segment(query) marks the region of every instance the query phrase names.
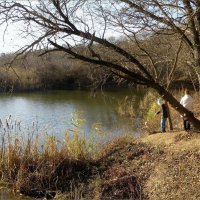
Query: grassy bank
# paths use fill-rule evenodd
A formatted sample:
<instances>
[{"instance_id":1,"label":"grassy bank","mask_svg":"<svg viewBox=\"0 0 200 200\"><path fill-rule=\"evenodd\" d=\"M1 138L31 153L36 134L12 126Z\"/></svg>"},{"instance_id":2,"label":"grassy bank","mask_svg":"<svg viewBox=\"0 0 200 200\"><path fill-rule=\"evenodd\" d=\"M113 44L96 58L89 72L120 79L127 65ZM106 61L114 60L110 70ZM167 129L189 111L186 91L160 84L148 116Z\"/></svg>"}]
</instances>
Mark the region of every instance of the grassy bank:
<instances>
[{"instance_id":1,"label":"grassy bank","mask_svg":"<svg viewBox=\"0 0 200 200\"><path fill-rule=\"evenodd\" d=\"M200 145L200 136L194 133L178 132L161 134L150 135L138 140L137 141L127 137L119 139L110 144L104 151L102 157L96 160L96 173L91 176L87 181L87 184L84 184L83 189L79 198L85 197L85 199L181 199L199 199L200 193L198 189L200 185L199 177L200 165L200 159L199 155Z\"/></svg>"},{"instance_id":2,"label":"grassy bank","mask_svg":"<svg viewBox=\"0 0 200 200\"><path fill-rule=\"evenodd\" d=\"M53 197L60 200L65 199L166 199L200 199L200 192L198 189L200 185L199 177L200 165L200 158L199 154L200 148L200 136L198 133L176 132L168 132L149 135L136 140L130 136L126 136L114 139L112 142L102 147L92 146L83 139L79 138L75 133L72 139L66 137L64 142L58 146L58 142L54 137L49 137L44 146L39 147L39 141L28 138L26 144L21 141L20 137L10 138L6 143L3 138L0 153L0 170L1 180L10 184L15 192L34 197Z\"/></svg>"}]
</instances>

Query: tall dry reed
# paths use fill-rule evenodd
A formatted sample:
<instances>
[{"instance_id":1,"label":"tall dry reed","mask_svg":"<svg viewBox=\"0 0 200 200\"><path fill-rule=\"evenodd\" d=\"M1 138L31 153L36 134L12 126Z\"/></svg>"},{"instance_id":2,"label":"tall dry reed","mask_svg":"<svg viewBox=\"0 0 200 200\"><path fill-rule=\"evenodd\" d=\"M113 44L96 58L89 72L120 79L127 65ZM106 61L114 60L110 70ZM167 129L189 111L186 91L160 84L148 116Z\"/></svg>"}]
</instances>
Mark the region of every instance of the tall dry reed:
<instances>
[{"instance_id":1,"label":"tall dry reed","mask_svg":"<svg viewBox=\"0 0 200 200\"><path fill-rule=\"evenodd\" d=\"M75 121L74 128L64 133L63 138L59 140L56 136L45 133L35 132L37 129L34 124L32 128L25 131L21 126L21 122L13 121L11 116L4 122L0 121L0 175L1 181L12 184L14 189L22 193L29 195L33 189L38 191L55 190L68 191L72 189L70 185L71 184L75 186L77 182L82 182L91 173L90 162L91 164L98 151L98 145L92 140L87 139L84 134L79 132L81 119L76 119Z\"/></svg>"}]
</instances>

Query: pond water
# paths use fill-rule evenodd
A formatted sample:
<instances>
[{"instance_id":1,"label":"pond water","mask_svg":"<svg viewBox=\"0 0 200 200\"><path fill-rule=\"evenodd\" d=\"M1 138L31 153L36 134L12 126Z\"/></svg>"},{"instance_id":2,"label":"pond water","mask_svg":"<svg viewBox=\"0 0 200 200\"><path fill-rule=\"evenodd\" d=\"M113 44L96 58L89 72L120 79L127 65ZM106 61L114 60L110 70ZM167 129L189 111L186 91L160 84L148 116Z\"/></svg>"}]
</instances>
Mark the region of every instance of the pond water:
<instances>
[{"instance_id":1,"label":"pond water","mask_svg":"<svg viewBox=\"0 0 200 200\"><path fill-rule=\"evenodd\" d=\"M138 124L129 117L122 117L118 115L116 111L121 102L128 96L134 99L133 104L136 113L137 111L139 101L142 97L143 92L136 90L118 90L116 91L96 92L95 95L88 91L49 91L43 92L19 93L10 95L0 94L0 118L4 126L1 126L1 132L3 127L4 129L8 119L13 128L13 126L19 125L21 130L34 129L35 132L40 133L48 132L46 133L60 137L66 131L73 129L75 125L77 127L84 131L86 136L89 137L96 124L104 132L115 136L124 133L136 130Z\"/></svg>"}]
</instances>

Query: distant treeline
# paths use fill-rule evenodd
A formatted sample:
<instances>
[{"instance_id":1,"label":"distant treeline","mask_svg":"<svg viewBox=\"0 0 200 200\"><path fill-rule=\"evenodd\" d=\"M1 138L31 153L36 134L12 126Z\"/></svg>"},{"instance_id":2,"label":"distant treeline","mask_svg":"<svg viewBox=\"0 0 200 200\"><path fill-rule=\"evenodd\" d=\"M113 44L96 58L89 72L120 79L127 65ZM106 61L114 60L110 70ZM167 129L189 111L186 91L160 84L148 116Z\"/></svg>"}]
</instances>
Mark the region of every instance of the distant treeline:
<instances>
[{"instance_id":1,"label":"distant treeline","mask_svg":"<svg viewBox=\"0 0 200 200\"><path fill-rule=\"evenodd\" d=\"M106 68L100 67L74 59L62 52L52 52L39 57L42 51L37 51L24 55L20 55L13 63L12 61L16 54L1 54L0 59L0 92L9 91L26 91L50 89L89 89L121 87L128 87L129 83L120 78ZM152 62L158 71L159 77L157 78L165 84L167 80L167 75L168 66L176 62L176 74L173 74L173 79L175 84L172 84L171 87L181 87L182 83L186 83L192 86L192 87L198 85L198 78L194 70L194 69L188 67L188 61L192 61L191 56L186 46L181 46L179 54L179 58L177 61L176 58L177 50L179 45L174 35L167 34L164 36L158 35L154 35L150 37L141 36L139 41L140 45L132 43L125 38L118 40L110 38L111 41L124 48L128 51L134 53L138 57L143 58L142 60L143 64ZM99 56L113 59L114 57L118 61L123 62L123 58L119 58L116 54L111 51L105 52L101 52L101 47L97 45L93 45L93 49L97 52ZM81 46L75 49L76 51L87 52L88 54L88 46ZM144 56L145 52L144 49L151 53L152 49L152 55ZM12 62L11 66L8 64ZM123 63L126 65L129 63Z\"/></svg>"},{"instance_id":2,"label":"distant treeline","mask_svg":"<svg viewBox=\"0 0 200 200\"><path fill-rule=\"evenodd\" d=\"M91 64L84 63L80 61L69 58L67 55L61 52L56 52L45 55L41 57L38 52L33 52L15 61L10 68L9 64L14 57L14 54L1 54L0 59L0 92L11 91L28 91L50 89L95 89L102 88L125 87L129 86L127 82L120 83L120 81L114 77L112 73L96 66L91 66Z\"/></svg>"}]
</instances>

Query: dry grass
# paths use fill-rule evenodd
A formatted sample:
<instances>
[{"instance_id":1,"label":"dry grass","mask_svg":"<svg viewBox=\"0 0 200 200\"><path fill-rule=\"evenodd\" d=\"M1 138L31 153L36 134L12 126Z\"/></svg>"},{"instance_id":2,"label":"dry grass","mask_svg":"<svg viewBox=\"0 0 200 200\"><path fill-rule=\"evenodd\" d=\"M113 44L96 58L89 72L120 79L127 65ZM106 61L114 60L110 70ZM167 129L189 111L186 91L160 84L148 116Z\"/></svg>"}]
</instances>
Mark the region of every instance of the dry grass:
<instances>
[{"instance_id":1,"label":"dry grass","mask_svg":"<svg viewBox=\"0 0 200 200\"><path fill-rule=\"evenodd\" d=\"M181 200L186 199L200 199L200 193L199 189L200 185L200 137L199 133L181 131L183 130L181 117L174 109L170 108L172 119L174 126L174 132L159 133L160 123L160 116L155 116L155 112L160 108L155 104L156 100L155 94L149 92L141 103L142 112L147 114L143 116L144 118L146 135L136 141L132 140L128 141L124 140L115 141L115 145L110 145L111 148L104 158L104 167L102 178L104 181L103 187L107 183L106 187L113 191L111 195L108 191L106 195L111 199L123 199L123 194L124 194L125 199L150 199L154 200L173 199ZM122 181L122 177L135 177L138 184L134 184L134 181L132 181L131 189L128 181L126 184L126 189L123 184L120 185L114 182L115 188L113 188L113 181L115 180ZM196 117L200 116L199 95L192 95L194 98L194 113ZM180 99L181 94L177 94L177 99ZM117 195L119 191L122 196L118 197ZM130 194L128 198L125 194Z\"/></svg>"},{"instance_id":2,"label":"dry grass","mask_svg":"<svg viewBox=\"0 0 200 200\"><path fill-rule=\"evenodd\" d=\"M143 138L136 140L126 137L116 140L105 149L103 157L99 160L100 164L98 169L99 173L99 178L101 183L98 189L100 199L161 199L200 199L200 192L198 189L200 185L200 180L199 176L200 168L200 158L199 154L200 150L200 137L197 133L175 132L170 132L163 134L160 133L147 136Z\"/></svg>"},{"instance_id":3,"label":"dry grass","mask_svg":"<svg viewBox=\"0 0 200 200\"><path fill-rule=\"evenodd\" d=\"M75 189L77 188L90 176L93 162L97 147L95 143L93 143L80 135L77 128L74 128L70 133L66 133L62 141L51 135L40 133L36 135L32 132L23 132L19 122L12 122L11 116L10 118L6 120L5 124L1 123L0 128L1 133L0 144L0 173L1 181L11 183L14 190L24 194L36 197L45 196L47 191L73 191L72 193L78 195L78 190L74 193Z\"/></svg>"},{"instance_id":4,"label":"dry grass","mask_svg":"<svg viewBox=\"0 0 200 200\"><path fill-rule=\"evenodd\" d=\"M44 197L47 191L56 191L57 194L55 199L153 199L199 199L200 193L198 189L200 185L200 180L199 176L200 168L200 136L196 133L176 132L172 132L153 134L136 140L132 136L127 136L116 138L101 150L97 156L93 156L87 142L83 138L79 137L77 130L74 130L74 134L72 138L66 136L62 142L51 136L45 136L45 142L43 146L40 145L40 137L34 137L30 134L26 139L19 134L12 135L9 125L1 139L2 142L0 152L0 171L1 179L9 183L14 183L14 189L31 196L40 190Z\"/></svg>"},{"instance_id":5,"label":"dry grass","mask_svg":"<svg viewBox=\"0 0 200 200\"><path fill-rule=\"evenodd\" d=\"M193 133L189 133L181 132L179 133L155 134L142 139L141 142L147 143L152 146L163 149L164 155L158 160L156 162L155 168L149 178L146 182L144 186L144 193L148 193L148 199L200 199L200 190L199 192L200 180L199 174L200 170L200 158L199 154L200 150L200 135Z\"/></svg>"}]
</instances>

